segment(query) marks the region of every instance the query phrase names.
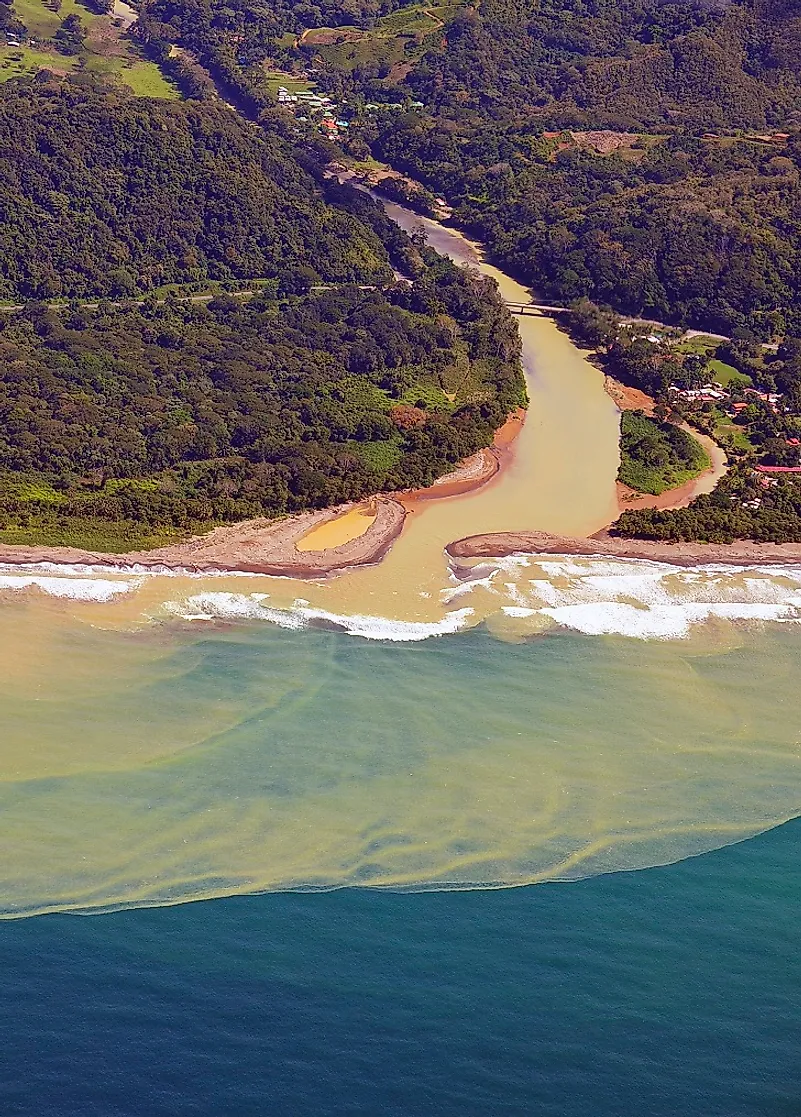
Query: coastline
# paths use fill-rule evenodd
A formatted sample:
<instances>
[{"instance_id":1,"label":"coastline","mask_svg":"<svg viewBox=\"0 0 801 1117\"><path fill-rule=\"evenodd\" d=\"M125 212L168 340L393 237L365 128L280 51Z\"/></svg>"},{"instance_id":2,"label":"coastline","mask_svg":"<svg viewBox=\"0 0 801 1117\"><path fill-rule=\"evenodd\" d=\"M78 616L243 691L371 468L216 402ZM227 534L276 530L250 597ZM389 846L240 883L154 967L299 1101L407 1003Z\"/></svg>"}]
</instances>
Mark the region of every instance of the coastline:
<instances>
[{"instance_id":1,"label":"coastline","mask_svg":"<svg viewBox=\"0 0 801 1117\"><path fill-rule=\"evenodd\" d=\"M560 555L642 560L686 567L716 564L748 566L796 564L801 562L801 544L773 544L742 540L730 544L672 543L614 537L605 529L588 538L573 538L534 531L508 532L469 536L449 544L445 549L456 577L473 577L472 567L462 566L454 559L501 558L517 554L536 555Z\"/></svg>"},{"instance_id":2,"label":"coastline","mask_svg":"<svg viewBox=\"0 0 801 1117\"><path fill-rule=\"evenodd\" d=\"M398 501L390 497L375 497L376 518L362 535L341 546L318 552L300 552L294 545L314 529L365 503L355 502L319 511L303 513L277 521L258 519L215 528L206 535L149 551L112 554L65 547L29 547L0 545L0 564L12 566L53 565L83 565L125 570L135 567L154 572L221 573L245 573L305 579L325 577L353 567L373 565L381 561L401 532L407 511Z\"/></svg>"}]
</instances>

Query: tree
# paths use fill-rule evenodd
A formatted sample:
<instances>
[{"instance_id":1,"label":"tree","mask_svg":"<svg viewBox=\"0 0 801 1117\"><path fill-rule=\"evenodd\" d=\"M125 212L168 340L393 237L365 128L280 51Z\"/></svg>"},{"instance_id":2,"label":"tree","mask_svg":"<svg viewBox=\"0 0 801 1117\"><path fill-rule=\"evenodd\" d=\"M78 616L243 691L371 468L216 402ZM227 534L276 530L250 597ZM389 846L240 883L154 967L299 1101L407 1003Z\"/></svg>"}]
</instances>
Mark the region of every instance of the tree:
<instances>
[{"instance_id":1,"label":"tree","mask_svg":"<svg viewBox=\"0 0 801 1117\"><path fill-rule=\"evenodd\" d=\"M86 37L86 31L78 14L72 13L63 20L54 37L55 44L60 53L69 56L78 55L83 48Z\"/></svg>"}]
</instances>

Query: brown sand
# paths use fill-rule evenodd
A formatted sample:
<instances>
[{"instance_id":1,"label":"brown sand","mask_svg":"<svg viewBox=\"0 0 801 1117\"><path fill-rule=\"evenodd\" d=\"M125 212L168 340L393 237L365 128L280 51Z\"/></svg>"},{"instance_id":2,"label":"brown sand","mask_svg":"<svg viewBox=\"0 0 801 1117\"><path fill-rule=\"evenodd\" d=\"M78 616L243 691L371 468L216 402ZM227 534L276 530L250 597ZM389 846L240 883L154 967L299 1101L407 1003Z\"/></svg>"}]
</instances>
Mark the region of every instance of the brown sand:
<instances>
[{"instance_id":1,"label":"brown sand","mask_svg":"<svg viewBox=\"0 0 801 1117\"><path fill-rule=\"evenodd\" d=\"M372 498L377 516L365 532L338 546L316 551L299 550L297 544L323 525L364 507L363 503L352 503L316 512L303 513L277 521L257 519L215 529L206 535L150 551L110 554L66 547L26 547L0 544L0 563L19 565L50 563L66 565L98 565L121 568L135 565L152 569L186 570L194 573L231 571L309 579L329 576L355 567L373 565L381 561L401 532L406 516L418 503L471 492L489 482L511 456L511 447L523 424L524 410L513 414L497 432L494 447L478 452L428 488Z\"/></svg>"},{"instance_id":2,"label":"brown sand","mask_svg":"<svg viewBox=\"0 0 801 1117\"><path fill-rule=\"evenodd\" d=\"M650 560L681 566L691 566L713 563L746 566L768 564L801 563L801 544L776 544L739 541L731 544L665 543L615 537L604 531L588 538L579 539L528 531L469 536L450 544L446 549L450 559L499 558L514 554L581 555ZM457 562L453 567L458 577L460 570ZM463 567L465 573L471 568Z\"/></svg>"},{"instance_id":3,"label":"brown sand","mask_svg":"<svg viewBox=\"0 0 801 1117\"><path fill-rule=\"evenodd\" d=\"M510 414L505 423L496 431L492 447L481 450L459 464L456 469L440 478L427 488L392 494L394 498L399 500L408 511L412 511L419 503L463 494L480 488L492 480L511 459L513 452L513 445L521 430L527 413L521 408Z\"/></svg>"},{"instance_id":4,"label":"brown sand","mask_svg":"<svg viewBox=\"0 0 801 1117\"><path fill-rule=\"evenodd\" d=\"M703 445L710 459L710 467L694 478L674 488L657 495L641 493L620 482L616 482L617 498L619 511L647 509L676 509L686 507L700 494L710 492L727 470L727 460L721 447L710 438L683 422L681 427ZM625 385L611 376L605 375L604 388L620 410L640 410L651 417L655 413L656 401L639 389Z\"/></svg>"},{"instance_id":5,"label":"brown sand","mask_svg":"<svg viewBox=\"0 0 801 1117\"><path fill-rule=\"evenodd\" d=\"M302 578L316 578L354 567L375 564L383 558L402 529L406 511L398 501L390 498L377 498L376 503L376 518L366 532L343 545L316 553L298 551L295 544L312 530L352 509L353 505L302 514L278 521L254 520L218 528L204 536L149 551L113 555L63 547L23 547L0 545L0 562L14 564L36 564L43 563L100 565L115 567L141 566L155 569L178 569L201 573L227 571Z\"/></svg>"},{"instance_id":6,"label":"brown sand","mask_svg":"<svg viewBox=\"0 0 801 1117\"><path fill-rule=\"evenodd\" d=\"M642 410L649 416L654 414L655 406L654 399L639 389L625 385L610 375L606 375L604 379L604 389L613 400L620 410Z\"/></svg>"}]
</instances>

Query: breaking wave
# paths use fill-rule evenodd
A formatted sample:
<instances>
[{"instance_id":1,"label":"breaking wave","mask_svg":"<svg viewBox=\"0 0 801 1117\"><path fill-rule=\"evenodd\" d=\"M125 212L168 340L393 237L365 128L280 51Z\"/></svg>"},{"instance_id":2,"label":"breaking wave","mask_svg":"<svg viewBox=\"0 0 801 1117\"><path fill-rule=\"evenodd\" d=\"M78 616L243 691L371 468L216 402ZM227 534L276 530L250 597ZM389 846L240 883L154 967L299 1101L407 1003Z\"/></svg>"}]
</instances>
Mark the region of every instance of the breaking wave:
<instances>
[{"instance_id":1,"label":"breaking wave","mask_svg":"<svg viewBox=\"0 0 801 1117\"><path fill-rule=\"evenodd\" d=\"M336 629L351 635L368 639L401 642L415 641L459 631L473 612L472 608L450 611L442 621L430 622L393 620L376 616L339 614L310 606L304 599L297 599L291 608L286 609L268 605L269 595L265 593L245 594L213 591L193 595L183 601L170 601L164 606L167 612L187 620L265 620L287 629L300 629L310 627L323 627Z\"/></svg>"},{"instance_id":2,"label":"breaking wave","mask_svg":"<svg viewBox=\"0 0 801 1117\"><path fill-rule=\"evenodd\" d=\"M445 603L466 602L482 592L498 600L499 612L514 619L536 619L540 627L547 622L588 635L614 635L642 639L679 639L687 637L693 627L713 619L743 622L793 622L801 619L801 566L756 566L745 569L713 564L688 569L647 561L567 556L550 558L520 555L499 561L490 573L450 588L442 595Z\"/></svg>"},{"instance_id":3,"label":"breaking wave","mask_svg":"<svg viewBox=\"0 0 801 1117\"><path fill-rule=\"evenodd\" d=\"M18 592L35 589L52 597L84 601L107 602L118 596L132 592L139 584L138 580L112 579L95 576L85 577L85 569L53 567L59 573L52 575L37 573L24 574L3 572L9 569L19 568L0 567L0 592Z\"/></svg>"}]
</instances>

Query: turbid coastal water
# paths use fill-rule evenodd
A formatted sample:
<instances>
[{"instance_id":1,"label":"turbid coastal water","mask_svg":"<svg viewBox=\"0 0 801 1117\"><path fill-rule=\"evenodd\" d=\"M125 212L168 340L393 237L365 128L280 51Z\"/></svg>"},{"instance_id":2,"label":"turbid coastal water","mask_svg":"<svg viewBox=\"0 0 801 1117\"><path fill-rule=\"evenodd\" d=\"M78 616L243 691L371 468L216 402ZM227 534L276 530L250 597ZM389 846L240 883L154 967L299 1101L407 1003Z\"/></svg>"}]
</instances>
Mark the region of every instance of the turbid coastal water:
<instances>
[{"instance_id":1,"label":"turbid coastal water","mask_svg":"<svg viewBox=\"0 0 801 1117\"><path fill-rule=\"evenodd\" d=\"M412 890L493 888L665 863L738 841L798 814L801 792L798 721L801 567L679 567L603 556L513 555L499 561L476 561L456 579L445 554L446 543L469 534L526 528L586 536L614 517L618 416L598 373L548 318L521 320L531 406L510 465L479 491L418 506L383 564L322 581L53 568L0 570L3 690L1 695L2 908L5 915L165 904L237 893L360 885ZM458 234L427 223L434 245L478 266L473 250ZM523 298L523 289L481 263L510 297Z\"/></svg>"}]
</instances>

